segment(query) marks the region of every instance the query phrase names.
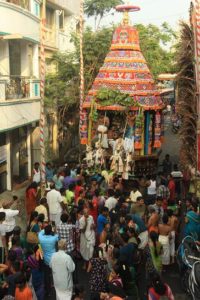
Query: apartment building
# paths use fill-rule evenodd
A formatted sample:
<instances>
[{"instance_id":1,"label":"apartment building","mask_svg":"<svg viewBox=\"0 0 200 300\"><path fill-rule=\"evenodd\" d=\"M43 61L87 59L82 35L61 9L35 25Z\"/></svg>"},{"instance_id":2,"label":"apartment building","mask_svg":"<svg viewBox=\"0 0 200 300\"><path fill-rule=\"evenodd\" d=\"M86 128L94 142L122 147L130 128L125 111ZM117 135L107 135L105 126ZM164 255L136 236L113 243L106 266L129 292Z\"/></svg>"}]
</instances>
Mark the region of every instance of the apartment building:
<instances>
[{"instance_id":1,"label":"apartment building","mask_svg":"<svg viewBox=\"0 0 200 300\"><path fill-rule=\"evenodd\" d=\"M0 0L0 193L6 190L11 190L16 183L20 183L31 177L33 163L40 160L39 137L40 97L40 34L41 9L42 2L39 0ZM59 50L64 51L71 51L70 36L70 31L75 29L79 12L79 1L63 0L51 0L46 2L46 32L45 51L46 55L47 71L51 72L56 68L50 62L53 53Z\"/></svg>"},{"instance_id":2,"label":"apartment building","mask_svg":"<svg viewBox=\"0 0 200 300\"><path fill-rule=\"evenodd\" d=\"M73 45L70 41L71 37L71 33L75 31L78 23L79 17L80 0L47 0L46 5L46 40L45 44L46 64L46 69L47 73L51 73L56 71L56 66L51 63L51 58L53 54L58 51L63 52L67 51L69 52L73 50Z\"/></svg>"},{"instance_id":3,"label":"apartment building","mask_svg":"<svg viewBox=\"0 0 200 300\"><path fill-rule=\"evenodd\" d=\"M46 5L46 31L45 33L46 37L45 46L46 68L46 73L49 74L56 73L57 67L51 59L54 53L58 51L61 52L69 52L74 50L74 45L70 42L71 38L71 33L76 31L79 24L80 4L80 0L47 0ZM48 111L47 126L46 135L48 138L48 146L52 155L51 156L58 159L59 147L58 138L58 114L56 108Z\"/></svg>"}]
</instances>

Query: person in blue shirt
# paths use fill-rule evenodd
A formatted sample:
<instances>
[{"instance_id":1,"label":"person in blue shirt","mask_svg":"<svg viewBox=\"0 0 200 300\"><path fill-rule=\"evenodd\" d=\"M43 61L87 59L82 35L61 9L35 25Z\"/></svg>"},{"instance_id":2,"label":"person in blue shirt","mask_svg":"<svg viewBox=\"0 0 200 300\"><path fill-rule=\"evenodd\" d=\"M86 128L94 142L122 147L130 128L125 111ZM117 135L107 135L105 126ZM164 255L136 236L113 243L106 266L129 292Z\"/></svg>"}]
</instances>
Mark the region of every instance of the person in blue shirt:
<instances>
[{"instance_id":1,"label":"person in blue shirt","mask_svg":"<svg viewBox=\"0 0 200 300\"><path fill-rule=\"evenodd\" d=\"M126 264L130 267L134 265L134 257L135 251L137 248L137 247L134 243L130 242L132 243L127 242L129 241L129 235L127 233L123 233L122 236L122 237L124 244L120 249L120 254L119 261Z\"/></svg>"},{"instance_id":2,"label":"person in blue shirt","mask_svg":"<svg viewBox=\"0 0 200 300\"><path fill-rule=\"evenodd\" d=\"M126 216L126 220L127 224L131 223L132 222L134 223L135 231L136 231L141 242L140 243L138 246L139 249L143 249L147 246L148 242L148 232L144 222L140 216L136 214L131 214Z\"/></svg>"},{"instance_id":3,"label":"person in blue shirt","mask_svg":"<svg viewBox=\"0 0 200 300\"><path fill-rule=\"evenodd\" d=\"M135 229L138 234L147 230L147 229L144 222L140 216L136 214L128 214L125 219L126 219L126 223L129 224L130 221L131 223L131 221L136 224L136 228Z\"/></svg>"},{"instance_id":4,"label":"person in blue shirt","mask_svg":"<svg viewBox=\"0 0 200 300\"><path fill-rule=\"evenodd\" d=\"M146 231L147 229L143 220L139 215L135 214L131 214L131 217L134 222L135 223L137 224L139 229L140 233Z\"/></svg>"},{"instance_id":5,"label":"person in blue shirt","mask_svg":"<svg viewBox=\"0 0 200 300\"><path fill-rule=\"evenodd\" d=\"M99 236L102 232L104 228L105 224L106 224L110 221L108 219L109 211L107 207L103 207L102 210L101 215L100 213L97 219L97 232Z\"/></svg>"},{"instance_id":6,"label":"person in blue shirt","mask_svg":"<svg viewBox=\"0 0 200 300\"><path fill-rule=\"evenodd\" d=\"M191 236L197 241L199 241L200 239L200 216L197 211L198 207L193 204L193 209L195 209L188 212L187 211L186 217L185 219L186 223L184 227L184 236Z\"/></svg>"},{"instance_id":7,"label":"person in blue shirt","mask_svg":"<svg viewBox=\"0 0 200 300\"><path fill-rule=\"evenodd\" d=\"M54 174L53 169L51 163L48 162L46 165L46 180L47 182L51 182L53 178Z\"/></svg>"},{"instance_id":8,"label":"person in blue shirt","mask_svg":"<svg viewBox=\"0 0 200 300\"><path fill-rule=\"evenodd\" d=\"M43 252L44 258L44 278L45 290L47 294L47 297L50 292L49 286L50 288L52 281L52 271L50 267L49 266L52 255L56 252L56 246L59 238L58 235L53 233L51 225L47 225L44 229L45 230L40 231L38 235L39 241L40 244Z\"/></svg>"}]
</instances>

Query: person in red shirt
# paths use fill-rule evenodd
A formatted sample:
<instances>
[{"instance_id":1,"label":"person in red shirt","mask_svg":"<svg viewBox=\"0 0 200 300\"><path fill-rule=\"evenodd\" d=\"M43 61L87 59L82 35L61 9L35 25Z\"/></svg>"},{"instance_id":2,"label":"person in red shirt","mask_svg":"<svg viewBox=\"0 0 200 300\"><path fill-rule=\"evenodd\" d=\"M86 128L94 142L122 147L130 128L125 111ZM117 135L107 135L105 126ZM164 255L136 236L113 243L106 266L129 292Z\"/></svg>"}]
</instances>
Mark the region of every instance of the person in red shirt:
<instances>
[{"instance_id":1,"label":"person in red shirt","mask_svg":"<svg viewBox=\"0 0 200 300\"><path fill-rule=\"evenodd\" d=\"M89 193L87 193L86 196L86 200L89 211L89 216L90 214L93 218L96 225L97 224L98 210L98 201L96 197Z\"/></svg>"},{"instance_id":2,"label":"person in red shirt","mask_svg":"<svg viewBox=\"0 0 200 300\"><path fill-rule=\"evenodd\" d=\"M32 212L33 211L34 211L37 205L37 184L36 182L32 182L28 187L26 190L26 198L25 203L26 209L27 219L29 219Z\"/></svg>"},{"instance_id":3,"label":"person in red shirt","mask_svg":"<svg viewBox=\"0 0 200 300\"><path fill-rule=\"evenodd\" d=\"M157 274L153 276L150 289L148 291L148 300L160 300L162 296L163 297L167 298L169 300L175 300L175 299L170 287L167 284L163 283L159 275Z\"/></svg>"},{"instance_id":4,"label":"person in red shirt","mask_svg":"<svg viewBox=\"0 0 200 300\"><path fill-rule=\"evenodd\" d=\"M175 182L173 177L171 176L173 175L169 175L169 177L168 188L170 192L170 196L169 198L170 202L174 202L175 198Z\"/></svg>"},{"instance_id":5,"label":"person in red shirt","mask_svg":"<svg viewBox=\"0 0 200 300\"><path fill-rule=\"evenodd\" d=\"M81 180L78 180L75 187L74 191L75 197L75 203L77 204L78 203L78 199L80 195L80 191L81 192L84 190L82 184Z\"/></svg>"}]
</instances>

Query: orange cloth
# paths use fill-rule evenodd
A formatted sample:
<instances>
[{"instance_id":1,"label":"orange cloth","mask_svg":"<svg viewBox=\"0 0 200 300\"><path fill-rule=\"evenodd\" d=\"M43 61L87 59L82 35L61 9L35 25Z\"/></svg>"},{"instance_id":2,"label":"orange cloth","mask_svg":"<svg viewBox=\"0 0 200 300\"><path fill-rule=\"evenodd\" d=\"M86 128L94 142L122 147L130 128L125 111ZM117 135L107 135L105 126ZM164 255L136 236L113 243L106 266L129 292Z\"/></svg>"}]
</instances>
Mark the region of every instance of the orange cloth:
<instances>
[{"instance_id":1,"label":"orange cloth","mask_svg":"<svg viewBox=\"0 0 200 300\"><path fill-rule=\"evenodd\" d=\"M173 201L175 200L175 183L173 179L171 179L168 184L168 186L170 193L170 200Z\"/></svg>"},{"instance_id":2,"label":"orange cloth","mask_svg":"<svg viewBox=\"0 0 200 300\"><path fill-rule=\"evenodd\" d=\"M159 232L158 231L158 227L156 226L150 226L148 230L150 232L148 233L155 232L158 234Z\"/></svg>"},{"instance_id":3,"label":"orange cloth","mask_svg":"<svg viewBox=\"0 0 200 300\"><path fill-rule=\"evenodd\" d=\"M29 189L26 193L26 211L28 216L30 216L31 212L34 211L37 205L36 198L36 189L33 188Z\"/></svg>"},{"instance_id":4,"label":"orange cloth","mask_svg":"<svg viewBox=\"0 0 200 300\"><path fill-rule=\"evenodd\" d=\"M31 289L28 286L27 284L23 290L21 290L17 287L16 286L15 295L15 300L33 300L33 297Z\"/></svg>"}]
</instances>

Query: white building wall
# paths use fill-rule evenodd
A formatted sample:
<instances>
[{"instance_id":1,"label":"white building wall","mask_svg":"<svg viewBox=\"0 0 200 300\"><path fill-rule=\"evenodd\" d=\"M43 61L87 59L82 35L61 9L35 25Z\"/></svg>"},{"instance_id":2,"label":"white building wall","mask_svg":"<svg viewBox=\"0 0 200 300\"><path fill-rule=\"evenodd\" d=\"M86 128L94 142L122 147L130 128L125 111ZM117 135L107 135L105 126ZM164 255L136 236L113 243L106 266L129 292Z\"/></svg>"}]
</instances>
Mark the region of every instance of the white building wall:
<instances>
[{"instance_id":1,"label":"white building wall","mask_svg":"<svg viewBox=\"0 0 200 300\"><path fill-rule=\"evenodd\" d=\"M70 41L71 37L71 33L75 31L76 30L76 26L79 19L80 0L48 0L47 3L52 7L54 7L55 13L55 48L62 52L70 52L74 50L74 46L73 45ZM64 11L64 28L59 28L59 16L62 11ZM52 46L54 45L51 42Z\"/></svg>"},{"instance_id":2,"label":"white building wall","mask_svg":"<svg viewBox=\"0 0 200 300\"><path fill-rule=\"evenodd\" d=\"M59 46L58 46L60 51L63 52L71 52L74 50L74 46L72 42L70 41L71 39L71 34L76 31L77 19L76 15L73 15L69 16L65 16L64 21L65 26L63 31L59 31Z\"/></svg>"},{"instance_id":3,"label":"white building wall","mask_svg":"<svg viewBox=\"0 0 200 300\"><path fill-rule=\"evenodd\" d=\"M38 126L38 122L40 118L40 92L39 71L39 57L40 27L40 0L30 0L30 11L24 9L19 6L13 4L6 1L0 0L0 36L4 37L0 41L0 133L6 131L6 149L7 163L6 167L7 175L7 189L11 191L14 177L23 175L22 168L22 164L23 162L19 153L20 145L17 140L17 128L26 127L27 129L27 136L24 141L27 143L28 165L28 175L31 176L32 162L32 158L35 159L37 157L32 157L32 142L31 138L34 127L37 127L37 132L39 132ZM16 94L16 98L9 98L6 94L7 88L11 81L9 78L10 69L9 54L9 40L15 40L20 42L21 47L20 51L21 61L21 76L25 76L30 90L23 99L18 99L19 94ZM38 148L36 153L39 159L40 154L40 149ZM33 76L30 79L31 71ZM31 56L32 58L32 65L31 62Z\"/></svg>"},{"instance_id":4,"label":"white building wall","mask_svg":"<svg viewBox=\"0 0 200 300\"><path fill-rule=\"evenodd\" d=\"M68 10L69 13L74 14L79 14L80 8L80 0L49 0L49 2L55 4L53 5L57 5L62 8Z\"/></svg>"}]
</instances>

